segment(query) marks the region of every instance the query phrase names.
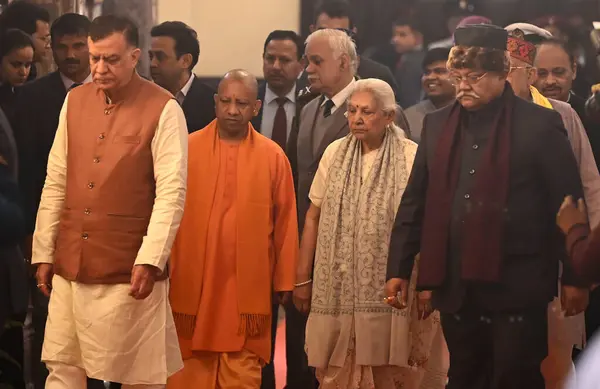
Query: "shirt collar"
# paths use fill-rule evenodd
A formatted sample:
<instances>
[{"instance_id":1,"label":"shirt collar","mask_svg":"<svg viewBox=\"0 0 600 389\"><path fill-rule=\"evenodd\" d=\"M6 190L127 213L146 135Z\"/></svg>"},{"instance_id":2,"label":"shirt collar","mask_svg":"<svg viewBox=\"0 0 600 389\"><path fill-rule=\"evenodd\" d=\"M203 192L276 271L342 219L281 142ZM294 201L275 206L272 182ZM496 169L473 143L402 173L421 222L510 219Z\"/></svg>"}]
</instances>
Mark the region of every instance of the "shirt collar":
<instances>
[{"instance_id":1,"label":"shirt collar","mask_svg":"<svg viewBox=\"0 0 600 389\"><path fill-rule=\"evenodd\" d=\"M267 83L266 87L264 101L265 104L270 104L275 101L278 97L270 88ZM294 85L288 94L284 97L288 99L289 102L295 103L296 101L296 84L294 84Z\"/></svg>"},{"instance_id":2,"label":"shirt collar","mask_svg":"<svg viewBox=\"0 0 600 389\"><path fill-rule=\"evenodd\" d=\"M193 82L195 78L195 74L191 74L188 80L181 90L180 91L181 95L182 93L184 97L186 97L190 90Z\"/></svg>"},{"instance_id":3,"label":"shirt collar","mask_svg":"<svg viewBox=\"0 0 600 389\"><path fill-rule=\"evenodd\" d=\"M76 82L72 80L63 74L64 73L59 72L61 79L66 90L69 91L70 89ZM82 84L86 84L91 82L92 81L92 77L91 72L82 83Z\"/></svg>"},{"instance_id":4,"label":"shirt collar","mask_svg":"<svg viewBox=\"0 0 600 389\"><path fill-rule=\"evenodd\" d=\"M354 89L356 82L354 77L349 84L339 92L330 99L326 97L321 104L322 107L327 100L332 100L334 104L334 107L332 111L342 106L347 100Z\"/></svg>"}]
</instances>

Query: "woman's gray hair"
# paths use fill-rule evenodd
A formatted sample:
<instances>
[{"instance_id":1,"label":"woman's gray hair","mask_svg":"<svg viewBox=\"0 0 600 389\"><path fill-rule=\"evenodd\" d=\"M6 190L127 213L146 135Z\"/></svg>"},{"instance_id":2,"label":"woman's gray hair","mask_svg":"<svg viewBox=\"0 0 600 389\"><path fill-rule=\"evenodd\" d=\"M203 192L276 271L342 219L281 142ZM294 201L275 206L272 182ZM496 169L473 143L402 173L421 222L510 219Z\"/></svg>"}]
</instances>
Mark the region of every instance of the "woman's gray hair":
<instances>
[{"instance_id":1,"label":"woman's gray hair","mask_svg":"<svg viewBox=\"0 0 600 389\"><path fill-rule=\"evenodd\" d=\"M335 29L321 29L310 34L306 40L306 44L309 44L313 39L324 38L328 39L330 47L333 52L336 59L344 54L348 55L350 62L350 68L352 72L352 76L356 74L358 67L358 57L356 45L352 39L343 31Z\"/></svg>"},{"instance_id":2,"label":"woman's gray hair","mask_svg":"<svg viewBox=\"0 0 600 389\"><path fill-rule=\"evenodd\" d=\"M348 100L349 101L354 94L360 92L367 92L371 94L379 109L380 109L387 114L392 113L394 114L394 119L397 112L397 105L395 99L395 95L390 85L384 81L378 79L370 78L368 79L363 79L356 81L355 86ZM394 122L390 124L391 129L398 135L405 138L405 132Z\"/></svg>"}]
</instances>

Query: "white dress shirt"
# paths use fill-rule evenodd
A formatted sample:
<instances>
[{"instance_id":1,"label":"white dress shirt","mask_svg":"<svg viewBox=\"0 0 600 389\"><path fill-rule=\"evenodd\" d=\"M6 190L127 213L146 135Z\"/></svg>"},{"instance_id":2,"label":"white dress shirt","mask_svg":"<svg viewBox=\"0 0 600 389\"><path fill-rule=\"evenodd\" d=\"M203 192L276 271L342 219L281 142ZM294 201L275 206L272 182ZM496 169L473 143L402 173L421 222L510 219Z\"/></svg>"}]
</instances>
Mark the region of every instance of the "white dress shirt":
<instances>
[{"instance_id":1,"label":"white dress shirt","mask_svg":"<svg viewBox=\"0 0 600 389\"><path fill-rule=\"evenodd\" d=\"M278 104L276 100L278 97L267 85L263 105L261 128L260 129L261 134L271 139L272 135L275 116L278 109ZM295 116L296 102L296 85L294 85L290 92L284 97L288 99L284 105L287 121L287 138L288 140L291 132L292 122Z\"/></svg>"},{"instance_id":2,"label":"white dress shirt","mask_svg":"<svg viewBox=\"0 0 600 389\"><path fill-rule=\"evenodd\" d=\"M186 97L190 90L195 77L194 74L191 74L188 80L181 90L177 93L175 97L179 104L182 105Z\"/></svg>"},{"instance_id":3,"label":"white dress shirt","mask_svg":"<svg viewBox=\"0 0 600 389\"><path fill-rule=\"evenodd\" d=\"M64 73L59 72L62 81L64 85L67 92L70 91L71 88L76 82L72 80L63 74ZM91 72L81 84L86 84L92 82L92 75Z\"/></svg>"},{"instance_id":4,"label":"white dress shirt","mask_svg":"<svg viewBox=\"0 0 600 389\"><path fill-rule=\"evenodd\" d=\"M342 107L342 105L346 104L347 100L350 96L354 89L356 82L354 77L349 84L334 96L330 99L326 97L321 104L322 108L328 100L332 100L334 105L331 110L331 114L334 114L338 108Z\"/></svg>"}]
</instances>

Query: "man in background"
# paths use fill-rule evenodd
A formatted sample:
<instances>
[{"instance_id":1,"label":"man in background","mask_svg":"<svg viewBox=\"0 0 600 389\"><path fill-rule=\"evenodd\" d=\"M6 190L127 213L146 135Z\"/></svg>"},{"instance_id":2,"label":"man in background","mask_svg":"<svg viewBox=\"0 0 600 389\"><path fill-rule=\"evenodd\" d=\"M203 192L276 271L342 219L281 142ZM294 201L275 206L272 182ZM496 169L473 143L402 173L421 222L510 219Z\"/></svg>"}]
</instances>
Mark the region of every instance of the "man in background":
<instances>
[{"instance_id":1,"label":"man in background","mask_svg":"<svg viewBox=\"0 0 600 389\"><path fill-rule=\"evenodd\" d=\"M151 33L152 39L149 54L151 75L154 82L171 92L182 107L186 118L188 130L190 133L201 129L208 125L215 117L214 100L214 91L198 79L193 73L193 69L199 61L200 48L196 32L184 23L177 20L163 23L152 28Z\"/></svg>"},{"instance_id":2,"label":"man in background","mask_svg":"<svg viewBox=\"0 0 600 389\"><path fill-rule=\"evenodd\" d=\"M449 77L449 72L446 65L450 49L444 48L435 48L428 51L423 62L423 75L421 80L426 99L405 110L406 117L409 123L410 131L412 140L418 143L420 142L423 123L425 115L436 110L444 107L453 102L455 98L455 88Z\"/></svg>"},{"instance_id":3,"label":"man in background","mask_svg":"<svg viewBox=\"0 0 600 389\"><path fill-rule=\"evenodd\" d=\"M31 36L34 44L34 64L39 65L46 61L50 54L50 14L44 9L37 5L24 0L17 0L9 4L0 15L0 31L13 28L18 29L23 31ZM28 80L34 80L38 74L36 66L32 66Z\"/></svg>"},{"instance_id":4,"label":"man in background","mask_svg":"<svg viewBox=\"0 0 600 389\"><path fill-rule=\"evenodd\" d=\"M302 58L304 54L304 44L301 38L293 31L276 30L270 33L266 39L263 52L263 70L264 82L259 85L258 98L263 102L257 116L252 119L252 124L257 131L276 142L285 152L292 128L292 122L297 114L296 96L300 88L298 78L303 69Z\"/></svg>"},{"instance_id":5,"label":"man in background","mask_svg":"<svg viewBox=\"0 0 600 389\"><path fill-rule=\"evenodd\" d=\"M293 126L293 122L299 113L299 105L296 101L298 89L298 77L302 71L302 58L304 54L304 41L293 31L276 30L270 33L265 41L263 53L263 73L265 81L258 86L258 100L263 101L260 109L251 122L256 130L279 145L288 154L288 144ZM273 357L270 362L263 367L261 389L275 389L275 377ZM271 354L274 356L280 303L274 298L272 310L271 345Z\"/></svg>"},{"instance_id":6,"label":"man in background","mask_svg":"<svg viewBox=\"0 0 600 389\"><path fill-rule=\"evenodd\" d=\"M414 18L407 16L396 20L393 25L393 30L392 43L399 57L396 63L394 75L399 89L397 100L400 106L404 108L412 106L421 100L421 78L422 65L425 55L423 48L423 36L420 28Z\"/></svg>"},{"instance_id":7,"label":"man in background","mask_svg":"<svg viewBox=\"0 0 600 389\"><path fill-rule=\"evenodd\" d=\"M330 1L323 1L316 10L315 15L315 24L311 25L311 32L324 28L343 29L356 35L358 31L353 21L351 13L351 8L349 4L346 0L334 0ZM359 62L357 74L360 78L373 78L380 79L388 83L392 88L396 96L396 100L398 100L399 92L398 86L392 72L384 65L364 56L359 56Z\"/></svg>"}]
</instances>

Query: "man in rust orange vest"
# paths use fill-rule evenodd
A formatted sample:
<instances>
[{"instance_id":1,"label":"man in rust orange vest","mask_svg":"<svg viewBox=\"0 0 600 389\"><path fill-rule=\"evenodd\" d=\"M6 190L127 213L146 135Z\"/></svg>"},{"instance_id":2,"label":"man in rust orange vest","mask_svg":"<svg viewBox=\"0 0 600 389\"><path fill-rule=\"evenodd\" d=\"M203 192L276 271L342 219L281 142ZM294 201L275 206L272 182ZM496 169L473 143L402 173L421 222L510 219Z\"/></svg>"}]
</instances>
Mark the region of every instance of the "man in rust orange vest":
<instances>
[{"instance_id":1,"label":"man in rust orange vest","mask_svg":"<svg viewBox=\"0 0 600 389\"><path fill-rule=\"evenodd\" d=\"M187 180L187 130L182 109L168 92L138 76L135 70L140 55L137 27L127 19L103 15L92 22L88 39L93 82L73 89L66 98L60 117L55 140L49 157L47 177L41 200L34 237L32 262L37 265L38 287L51 298L42 357L50 373L46 383L48 389L86 388L86 377L122 383L124 388L163 388L168 377L183 367L173 319L167 296L168 288L166 264L182 215Z\"/></svg>"}]
</instances>

